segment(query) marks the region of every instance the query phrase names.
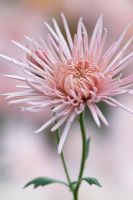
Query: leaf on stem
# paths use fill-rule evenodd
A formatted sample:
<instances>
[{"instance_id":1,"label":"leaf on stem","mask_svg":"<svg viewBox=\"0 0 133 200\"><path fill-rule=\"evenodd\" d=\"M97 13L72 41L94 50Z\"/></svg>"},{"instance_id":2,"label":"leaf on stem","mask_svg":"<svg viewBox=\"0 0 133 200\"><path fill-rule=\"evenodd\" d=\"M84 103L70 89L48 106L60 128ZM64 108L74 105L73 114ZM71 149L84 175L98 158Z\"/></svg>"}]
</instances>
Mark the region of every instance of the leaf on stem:
<instances>
[{"instance_id":1,"label":"leaf on stem","mask_svg":"<svg viewBox=\"0 0 133 200\"><path fill-rule=\"evenodd\" d=\"M47 177L39 177L37 178L36 178L27 183L24 187L25 188L31 185L33 185L34 188L36 188L40 186L45 186L53 183L57 183L62 184L68 187L68 186L65 182L58 180Z\"/></svg>"},{"instance_id":2,"label":"leaf on stem","mask_svg":"<svg viewBox=\"0 0 133 200\"><path fill-rule=\"evenodd\" d=\"M99 181L95 178L91 177L85 177L81 179L83 180L90 184L91 185L96 185L100 187L102 187L102 186Z\"/></svg>"}]
</instances>

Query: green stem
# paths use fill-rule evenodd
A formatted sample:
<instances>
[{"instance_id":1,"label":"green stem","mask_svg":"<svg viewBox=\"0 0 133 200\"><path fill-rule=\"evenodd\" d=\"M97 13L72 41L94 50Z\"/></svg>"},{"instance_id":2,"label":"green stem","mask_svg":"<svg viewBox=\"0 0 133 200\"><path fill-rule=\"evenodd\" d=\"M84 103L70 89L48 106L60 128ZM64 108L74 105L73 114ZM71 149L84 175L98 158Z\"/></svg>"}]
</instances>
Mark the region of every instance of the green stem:
<instances>
[{"instance_id":1,"label":"green stem","mask_svg":"<svg viewBox=\"0 0 133 200\"><path fill-rule=\"evenodd\" d=\"M82 143L82 155L80 169L79 173L76 187L73 193L74 200L78 200L78 193L81 182L81 178L82 178L85 166L86 156L86 134L84 122L84 113L82 112L79 117L80 129L81 129Z\"/></svg>"},{"instance_id":2,"label":"green stem","mask_svg":"<svg viewBox=\"0 0 133 200\"><path fill-rule=\"evenodd\" d=\"M63 152L61 152L60 156L62 163L65 173L69 186L70 188L71 184L71 181L67 168L64 156ZM57 128L56 133L57 142L59 145L60 136L59 131Z\"/></svg>"},{"instance_id":3,"label":"green stem","mask_svg":"<svg viewBox=\"0 0 133 200\"><path fill-rule=\"evenodd\" d=\"M79 116L79 122L81 131L82 141L82 154L80 168L78 177L76 186L74 187L76 188L72 188L72 184L67 168L66 163L65 161L63 152L61 152L60 156L63 166L65 172L69 187L73 194L73 200L78 200L78 193L81 182L81 181L83 174L85 166L86 156L86 134L84 122L84 113L82 112ZM56 133L57 143L59 143L60 137L59 131L57 128Z\"/></svg>"}]
</instances>

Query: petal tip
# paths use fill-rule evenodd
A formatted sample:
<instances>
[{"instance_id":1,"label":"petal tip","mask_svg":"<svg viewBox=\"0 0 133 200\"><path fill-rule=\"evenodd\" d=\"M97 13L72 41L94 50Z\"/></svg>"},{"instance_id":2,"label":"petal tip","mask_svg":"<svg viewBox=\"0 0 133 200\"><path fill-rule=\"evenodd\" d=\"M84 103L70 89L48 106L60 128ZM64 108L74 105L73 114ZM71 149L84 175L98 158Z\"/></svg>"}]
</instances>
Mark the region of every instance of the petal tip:
<instances>
[{"instance_id":1,"label":"petal tip","mask_svg":"<svg viewBox=\"0 0 133 200\"><path fill-rule=\"evenodd\" d=\"M34 131L35 134L37 134L41 132L39 128L38 130Z\"/></svg>"},{"instance_id":2,"label":"petal tip","mask_svg":"<svg viewBox=\"0 0 133 200\"><path fill-rule=\"evenodd\" d=\"M62 149L59 144L58 149L58 154L61 154L62 153Z\"/></svg>"}]
</instances>

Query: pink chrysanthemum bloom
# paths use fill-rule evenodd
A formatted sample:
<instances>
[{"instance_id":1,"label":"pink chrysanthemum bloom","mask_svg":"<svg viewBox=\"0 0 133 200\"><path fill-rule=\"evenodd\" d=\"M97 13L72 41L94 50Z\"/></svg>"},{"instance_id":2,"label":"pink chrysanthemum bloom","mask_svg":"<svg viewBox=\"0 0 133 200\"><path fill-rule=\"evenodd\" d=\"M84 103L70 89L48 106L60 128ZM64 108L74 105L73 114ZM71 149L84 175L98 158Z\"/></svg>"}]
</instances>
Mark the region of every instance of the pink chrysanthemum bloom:
<instances>
[{"instance_id":1,"label":"pink chrysanthemum bloom","mask_svg":"<svg viewBox=\"0 0 133 200\"><path fill-rule=\"evenodd\" d=\"M102 15L98 20L94 29L90 42L88 42L88 35L81 17L79 20L77 28L77 32L72 39L65 16L61 14L62 19L66 35L67 42L54 18L53 21L54 29L50 27L46 22L45 25L48 31L48 36L44 41L41 37L41 43L39 44L29 37L25 38L34 45L32 50L18 43L13 41L20 48L26 52L26 61L24 62L2 55L0 56L13 63L21 67L24 73L24 76L6 75L4 76L22 81L24 84L18 87L25 90L18 92L6 94L10 104L21 103L25 103L29 106L22 108L25 110L38 112L43 110L47 107L50 107L53 113L53 117L43 125L36 132L42 131L52 124L53 126L51 131L54 131L64 124L64 128L60 140L58 148L59 154L61 151L65 140L69 131L71 125L77 115L84 111L86 105L89 108L97 125L100 126L100 119L108 127L108 123L105 117L102 113L97 104L99 102L104 102L112 106L118 106L131 113L133 113L133 111L123 105L118 101L114 99L115 96L126 93L133 94L133 90L130 89L133 85L133 74L123 77L122 72L133 60L133 52L126 56L125 55L126 50L132 41L133 37L128 40L121 50L118 49L122 43L130 24L126 28L119 38L105 51L104 51L107 35L107 30L103 26Z\"/></svg>"}]
</instances>

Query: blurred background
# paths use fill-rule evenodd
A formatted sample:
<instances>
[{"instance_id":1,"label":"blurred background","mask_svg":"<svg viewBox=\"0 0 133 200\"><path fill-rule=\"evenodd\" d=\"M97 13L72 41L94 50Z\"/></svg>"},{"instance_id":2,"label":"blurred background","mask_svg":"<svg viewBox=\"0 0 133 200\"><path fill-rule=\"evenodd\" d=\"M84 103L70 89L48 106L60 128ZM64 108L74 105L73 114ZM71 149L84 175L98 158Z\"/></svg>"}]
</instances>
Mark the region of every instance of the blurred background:
<instances>
[{"instance_id":1,"label":"blurred background","mask_svg":"<svg viewBox=\"0 0 133 200\"><path fill-rule=\"evenodd\" d=\"M52 185L34 190L30 187L24 190L22 188L26 182L35 177L42 176L48 176L65 180L64 174L57 152L55 137L48 128L44 133L34 134L34 131L40 127L49 117L49 112L34 114L23 112L16 106L8 106L6 100L1 95L0 102L0 200L43 200L50 200L59 199L68 200L72 199L71 195L67 189L59 185ZM83 16L85 24L87 28L90 37L97 19L101 13L104 15L104 23L108 30L108 45L117 38L126 25L133 19L133 0L114 0L110 1L104 0L15 0L0 0L0 52L15 58L24 58L23 51L17 49L11 42L12 39L25 44L24 34L35 38L44 33L43 20L47 21L51 24L51 18L56 17L61 25L60 14L63 10L67 18L72 31L75 31L77 22L79 17ZM104 200L133 199L133 116L120 109L111 109L103 107L105 114L110 122L110 128L103 127L99 130L94 123L90 120L89 113L86 113L87 134L91 136L91 143L90 156L87 162L85 173L86 176L93 176L99 179L104 188L99 188L95 186L91 187L84 182L80 190L80 199L86 200L88 199L95 200L100 199ZM78 171L80 158L81 145L80 130L76 121L70 131L69 136L65 144L64 150L71 176L75 179ZM16 82L5 78L1 75L0 80L0 93L15 91L15 86ZM1 59L0 60L0 74L14 74L19 73L18 69L13 65ZM123 103L133 109L133 100L130 96L125 96L120 99ZM131 27L127 35L127 40L133 33L133 27ZM133 50L133 45L130 50Z\"/></svg>"}]
</instances>

